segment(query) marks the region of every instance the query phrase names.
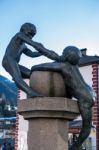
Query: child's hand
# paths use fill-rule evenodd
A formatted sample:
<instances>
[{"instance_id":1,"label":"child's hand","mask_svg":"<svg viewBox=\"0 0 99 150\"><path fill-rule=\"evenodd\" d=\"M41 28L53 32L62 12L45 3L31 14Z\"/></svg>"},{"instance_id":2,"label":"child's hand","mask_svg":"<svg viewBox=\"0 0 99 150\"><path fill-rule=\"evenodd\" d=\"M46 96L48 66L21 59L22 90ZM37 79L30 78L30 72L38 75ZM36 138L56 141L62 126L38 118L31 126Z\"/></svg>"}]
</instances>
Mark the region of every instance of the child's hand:
<instances>
[{"instance_id":1,"label":"child's hand","mask_svg":"<svg viewBox=\"0 0 99 150\"><path fill-rule=\"evenodd\" d=\"M34 42L33 40L33 47L37 49L41 49L45 47L40 43L36 42Z\"/></svg>"}]
</instances>

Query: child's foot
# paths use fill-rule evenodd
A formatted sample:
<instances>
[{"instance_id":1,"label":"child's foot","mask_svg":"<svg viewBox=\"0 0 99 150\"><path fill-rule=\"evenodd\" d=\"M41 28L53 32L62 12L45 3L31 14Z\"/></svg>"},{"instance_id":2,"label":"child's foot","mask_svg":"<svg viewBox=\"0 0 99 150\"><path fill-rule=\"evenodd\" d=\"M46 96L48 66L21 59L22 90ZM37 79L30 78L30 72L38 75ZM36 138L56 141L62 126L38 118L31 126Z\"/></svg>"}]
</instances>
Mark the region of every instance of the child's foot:
<instances>
[{"instance_id":1,"label":"child's foot","mask_svg":"<svg viewBox=\"0 0 99 150\"><path fill-rule=\"evenodd\" d=\"M29 93L27 97L30 98L38 97L42 97L44 96L40 94L35 92L31 92L33 93Z\"/></svg>"}]
</instances>

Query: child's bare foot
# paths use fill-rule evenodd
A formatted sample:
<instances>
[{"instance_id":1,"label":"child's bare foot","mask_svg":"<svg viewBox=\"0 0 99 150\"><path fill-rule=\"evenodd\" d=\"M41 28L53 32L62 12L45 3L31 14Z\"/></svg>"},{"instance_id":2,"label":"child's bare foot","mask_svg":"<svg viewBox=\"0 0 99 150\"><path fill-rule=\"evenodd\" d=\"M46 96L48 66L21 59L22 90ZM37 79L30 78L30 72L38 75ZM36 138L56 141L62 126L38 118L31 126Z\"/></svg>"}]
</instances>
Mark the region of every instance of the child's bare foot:
<instances>
[{"instance_id":1,"label":"child's bare foot","mask_svg":"<svg viewBox=\"0 0 99 150\"><path fill-rule=\"evenodd\" d=\"M42 97L44 96L40 94L35 92L30 92L32 93L29 93L27 97L29 98Z\"/></svg>"}]
</instances>

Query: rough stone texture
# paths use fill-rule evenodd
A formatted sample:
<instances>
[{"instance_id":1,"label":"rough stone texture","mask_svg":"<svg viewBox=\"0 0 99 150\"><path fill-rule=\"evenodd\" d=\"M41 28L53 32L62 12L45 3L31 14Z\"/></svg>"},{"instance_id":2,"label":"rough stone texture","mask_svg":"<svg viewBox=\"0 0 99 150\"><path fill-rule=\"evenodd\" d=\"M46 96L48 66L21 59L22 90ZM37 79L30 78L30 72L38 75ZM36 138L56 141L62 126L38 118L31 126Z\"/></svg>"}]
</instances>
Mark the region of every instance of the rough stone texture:
<instances>
[{"instance_id":1,"label":"rough stone texture","mask_svg":"<svg viewBox=\"0 0 99 150\"><path fill-rule=\"evenodd\" d=\"M70 120L74 119L75 115L76 117L78 113L79 115L79 110L78 108L77 101L65 98L56 97L50 98L52 97L45 97L41 98L31 98L27 100L24 100L18 101L18 110L22 116L25 111L24 117L25 119L29 118L28 119L39 117L45 117L49 118L47 117L56 118L62 118Z\"/></svg>"},{"instance_id":2,"label":"rough stone texture","mask_svg":"<svg viewBox=\"0 0 99 150\"><path fill-rule=\"evenodd\" d=\"M28 131L29 142L28 146L29 150L67 150L68 148L68 136L67 138L68 124L65 120L53 119L42 119L38 118L40 119L34 119L29 121L29 133Z\"/></svg>"},{"instance_id":3,"label":"rough stone texture","mask_svg":"<svg viewBox=\"0 0 99 150\"><path fill-rule=\"evenodd\" d=\"M29 121L28 141L28 150L68 150L68 120L73 120L79 113L78 104L77 106L77 101L74 101L66 98L52 97L54 98L48 97L44 97L42 98L33 98L25 100L18 101L18 111L23 117Z\"/></svg>"},{"instance_id":4,"label":"rough stone texture","mask_svg":"<svg viewBox=\"0 0 99 150\"><path fill-rule=\"evenodd\" d=\"M30 81L30 85L32 89L45 96L56 97L66 97L66 91L64 83L62 76L58 73L46 71L35 71L31 74Z\"/></svg>"}]
</instances>

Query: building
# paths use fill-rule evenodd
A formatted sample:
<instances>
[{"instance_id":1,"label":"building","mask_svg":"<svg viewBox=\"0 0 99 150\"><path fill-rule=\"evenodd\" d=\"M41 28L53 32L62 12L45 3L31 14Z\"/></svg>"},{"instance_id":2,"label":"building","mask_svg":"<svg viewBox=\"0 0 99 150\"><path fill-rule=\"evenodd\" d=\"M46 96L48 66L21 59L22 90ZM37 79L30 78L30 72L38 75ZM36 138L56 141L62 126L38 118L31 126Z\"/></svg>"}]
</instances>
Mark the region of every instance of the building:
<instances>
[{"instance_id":1,"label":"building","mask_svg":"<svg viewBox=\"0 0 99 150\"><path fill-rule=\"evenodd\" d=\"M7 78L1 75L0 76L0 149L1 147L5 142L8 149L8 146L13 148L14 147L15 135L16 118L16 110L17 94L17 88L14 82L9 81Z\"/></svg>"},{"instance_id":2,"label":"building","mask_svg":"<svg viewBox=\"0 0 99 150\"><path fill-rule=\"evenodd\" d=\"M12 148L14 147L15 135L15 127L16 123L15 125L16 121L16 117L4 117L0 118L0 146L2 146L5 142L7 146L8 145L10 144Z\"/></svg>"},{"instance_id":3,"label":"building","mask_svg":"<svg viewBox=\"0 0 99 150\"><path fill-rule=\"evenodd\" d=\"M95 104L93 108L93 125L96 129L96 149L99 150L99 91L98 93L99 89L99 56L90 56L86 55L86 53L87 49L83 49L82 52L82 59L80 61L80 70L85 80L93 89L96 93L96 99Z\"/></svg>"}]
</instances>

